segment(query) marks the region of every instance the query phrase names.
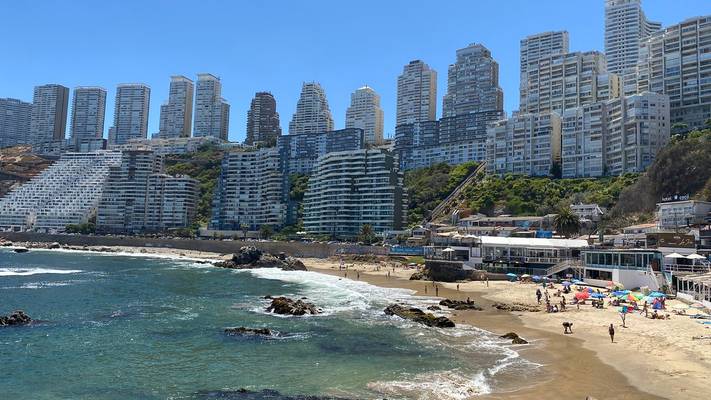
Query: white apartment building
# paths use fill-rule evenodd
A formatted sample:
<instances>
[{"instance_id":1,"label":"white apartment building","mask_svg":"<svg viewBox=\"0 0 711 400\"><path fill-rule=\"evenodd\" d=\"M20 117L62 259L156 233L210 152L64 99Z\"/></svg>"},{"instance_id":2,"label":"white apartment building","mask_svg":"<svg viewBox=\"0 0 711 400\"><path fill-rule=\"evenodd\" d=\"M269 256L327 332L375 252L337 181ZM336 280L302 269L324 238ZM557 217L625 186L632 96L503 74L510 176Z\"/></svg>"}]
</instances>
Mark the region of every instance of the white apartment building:
<instances>
[{"instance_id":1,"label":"white apartment building","mask_svg":"<svg viewBox=\"0 0 711 400\"><path fill-rule=\"evenodd\" d=\"M316 133L321 133L333 130L334 124L333 120L326 96L325 92L319 83L315 82L305 82L302 86L300 97L297 103L296 110L289 125L289 134Z\"/></svg>"},{"instance_id":2,"label":"white apartment building","mask_svg":"<svg viewBox=\"0 0 711 400\"><path fill-rule=\"evenodd\" d=\"M121 153L112 151L99 151L86 153L66 153L57 161L31 180L10 192L0 199L0 229L15 231L30 231L63 232L67 225L86 223L95 212L104 189L110 168L120 164L121 160Z\"/></svg>"},{"instance_id":3,"label":"white apartment building","mask_svg":"<svg viewBox=\"0 0 711 400\"><path fill-rule=\"evenodd\" d=\"M146 231L162 231L189 226L195 219L199 190L199 182L187 176L173 176L165 174L154 174L149 176L146 203Z\"/></svg>"},{"instance_id":4,"label":"white apartment building","mask_svg":"<svg viewBox=\"0 0 711 400\"><path fill-rule=\"evenodd\" d=\"M625 70L635 67L639 56L639 48L640 40L661 29L661 23L647 20L642 8L641 0L605 0L605 53L608 64L608 70L613 73L622 74Z\"/></svg>"},{"instance_id":5,"label":"white apartment building","mask_svg":"<svg viewBox=\"0 0 711 400\"><path fill-rule=\"evenodd\" d=\"M564 110L600 101L620 97L620 80L618 75L607 73L605 57L602 53L595 51L588 52L577 52L547 56L529 65L525 82L526 86L521 88L521 96L520 113L545 113L553 111L561 114Z\"/></svg>"},{"instance_id":6,"label":"white apartment building","mask_svg":"<svg viewBox=\"0 0 711 400\"><path fill-rule=\"evenodd\" d=\"M562 118L562 174L563 178L584 177L597 177L605 175L618 175L630 172L643 172L653 161L656 155L670 139L669 101L666 96L653 93L644 93L637 95L623 97L566 110Z\"/></svg>"},{"instance_id":7,"label":"white apartment building","mask_svg":"<svg viewBox=\"0 0 711 400\"><path fill-rule=\"evenodd\" d=\"M671 123L685 123L691 128L704 126L706 120L711 118L711 15L701 17L691 18L678 24L670 26L653 34L641 43L640 49L638 91L642 92L647 91L669 95Z\"/></svg>"},{"instance_id":8,"label":"white apartment building","mask_svg":"<svg viewBox=\"0 0 711 400\"><path fill-rule=\"evenodd\" d=\"M488 130L487 149L487 170L492 173L501 175L507 173L535 176L547 176L551 174L553 165L560 162L561 152L561 119L557 113L544 113L542 114L520 114L492 124Z\"/></svg>"},{"instance_id":9,"label":"white apartment building","mask_svg":"<svg viewBox=\"0 0 711 400\"><path fill-rule=\"evenodd\" d=\"M342 238L353 238L358 236L364 224L369 224L376 233L402 229L406 213L406 197L403 187L403 174L399 170L396 157L386 150L378 149L364 149L360 150L329 153L319 158L315 173L310 179L304 202L304 229L312 234L325 235Z\"/></svg>"},{"instance_id":10,"label":"white apartment building","mask_svg":"<svg viewBox=\"0 0 711 400\"><path fill-rule=\"evenodd\" d=\"M221 90L222 86L220 78L208 73L199 73L195 91L194 123L193 132L193 137L212 137L224 140L228 140L230 106L222 96Z\"/></svg>"},{"instance_id":11,"label":"white apartment building","mask_svg":"<svg viewBox=\"0 0 711 400\"><path fill-rule=\"evenodd\" d=\"M527 81L529 69L535 69L539 59L555 55L561 55L569 52L569 35L567 31L549 31L528 36L520 41L520 104L524 104L527 102L526 95Z\"/></svg>"},{"instance_id":12,"label":"white apartment building","mask_svg":"<svg viewBox=\"0 0 711 400\"><path fill-rule=\"evenodd\" d=\"M358 128L363 130L366 143L378 145L383 143L383 128L384 124L383 115L383 111L380 107L380 96L371 87L365 86L358 89L351 94L351 103L346 112L346 117L345 128Z\"/></svg>"},{"instance_id":13,"label":"white apartment building","mask_svg":"<svg viewBox=\"0 0 711 400\"><path fill-rule=\"evenodd\" d=\"M571 204L570 207L571 211L576 214L579 218L583 219L587 219L593 221L599 221L603 215L606 211L605 207L601 207L596 203L585 204L583 203L579 203L577 204Z\"/></svg>"},{"instance_id":14,"label":"white apartment building","mask_svg":"<svg viewBox=\"0 0 711 400\"><path fill-rule=\"evenodd\" d=\"M209 227L213 230L226 231L241 231L243 226L247 226L249 230L257 230L264 225L275 227L283 226L287 208L284 197L284 174L278 148L263 148L255 151L238 150L225 153L222 163L222 169L213 200L213 212Z\"/></svg>"},{"instance_id":15,"label":"white apartment building","mask_svg":"<svg viewBox=\"0 0 711 400\"><path fill-rule=\"evenodd\" d=\"M163 156L171 154L184 154L198 151L200 147L208 144L212 144L216 145L224 143L221 139L209 136L204 137L181 137L169 138L139 139L133 139L122 145L117 145L111 146L111 149L124 151L131 150L148 150L152 151L157 155Z\"/></svg>"},{"instance_id":16,"label":"white apartment building","mask_svg":"<svg viewBox=\"0 0 711 400\"><path fill-rule=\"evenodd\" d=\"M109 143L116 144L123 144L132 139L145 139L147 135L150 101L150 87L146 85L137 83L131 83L118 85L115 99L114 120L113 126L109 129Z\"/></svg>"},{"instance_id":17,"label":"white apartment building","mask_svg":"<svg viewBox=\"0 0 711 400\"><path fill-rule=\"evenodd\" d=\"M414 60L404 66L402 74L398 76L397 89L397 93L396 126L407 124L423 122L436 120L437 78L437 72L420 60Z\"/></svg>"},{"instance_id":18,"label":"white apartment building","mask_svg":"<svg viewBox=\"0 0 711 400\"><path fill-rule=\"evenodd\" d=\"M657 204L658 227L661 229L674 229L686 227L693 225L711 223L711 202L693 200L689 200L687 195L687 200L663 202Z\"/></svg>"}]
</instances>

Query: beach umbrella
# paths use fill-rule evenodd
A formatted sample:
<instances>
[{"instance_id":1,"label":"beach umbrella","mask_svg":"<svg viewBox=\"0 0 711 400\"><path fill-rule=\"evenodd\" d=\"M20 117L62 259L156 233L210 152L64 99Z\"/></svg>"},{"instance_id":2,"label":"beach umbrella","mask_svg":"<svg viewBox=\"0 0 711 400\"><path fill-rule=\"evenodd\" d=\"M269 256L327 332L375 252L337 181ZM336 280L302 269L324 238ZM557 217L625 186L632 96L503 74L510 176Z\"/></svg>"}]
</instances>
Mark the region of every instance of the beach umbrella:
<instances>
[{"instance_id":1,"label":"beach umbrella","mask_svg":"<svg viewBox=\"0 0 711 400\"><path fill-rule=\"evenodd\" d=\"M694 253L686 257L688 259L694 260L701 259L705 259L707 258L698 254Z\"/></svg>"},{"instance_id":2,"label":"beach umbrella","mask_svg":"<svg viewBox=\"0 0 711 400\"><path fill-rule=\"evenodd\" d=\"M585 291L583 292L579 292L575 293L574 297L579 300L584 300L590 297L590 293L589 293Z\"/></svg>"},{"instance_id":3,"label":"beach umbrella","mask_svg":"<svg viewBox=\"0 0 711 400\"><path fill-rule=\"evenodd\" d=\"M605 287L610 288L624 289L624 285L619 282L611 281L607 284L608 285Z\"/></svg>"},{"instance_id":4,"label":"beach umbrella","mask_svg":"<svg viewBox=\"0 0 711 400\"><path fill-rule=\"evenodd\" d=\"M631 292L628 290L616 290L618 291L613 291L612 294L613 296L618 297L625 296L629 294Z\"/></svg>"},{"instance_id":5,"label":"beach umbrella","mask_svg":"<svg viewBox=\"0 0 711 400\"><path fill-rule=\"evenodd\" d=\"M684 256L678 253L675 252L664 256L664 258L685 258Z\"/></svg>"},{"instance_id":6,"label":"beach umbrella","mask_svg":"<svg viewBox=\"0 0 711 400\"><path fill-rule=\"evenodd\" d=\"M572 283L576 284L585 283L582 281L577 279L573 279L572 282Z\"/></svg>"},{"instance_id":7,"label":"beach umbrella","mask_svg":"<svg viewBox=\"0 0 711 400\"><path fill-rule=\"evenodd\" d=\"M648 297L655 298L661 298L666 297L666 295L660 292L659 292L656 291L649 294Z\"/></svg>"},{"instance_id":8,"label":"beach umbrella","mask_svg":"<svg viewBox=\"0 0 711 400\"><path fill-rule=\"evenodd\" d=\"M541 277L537 275L535 275L531 277L533 279L531 280L537 281L541 280Z\"/></svg>"},{"instance_id":9,"label":"beach umbrella","mask_svg":"<svg viewBox=\"0 0 711 400\"><path fill-rule=\"evenodd\" d=\"M634 297L636 301L641 300L645 297L644 296L642 293L633 293L629 295Z\"/></svg>"},{"instance_id":10,"label":"beach umbrella","mask_svg":"<svg viewBox=\"0 0 711 400\"><path fill-rule=\"evenodd\" d=\"M443 248L442 252L454 252L455 250L449 247L444 249Z\"/></svg>"},{"instance_id":11,"label":"beach umbrella","mask_svg":"<svg viewBox=\"0 0 711 400\"><path fill-rule=\"evenodd\" d=\"M509 279L511 281L515 281L517 279L517 275L512 273L507 273L506 275Z\"/></svg>"},{"instance_id":12,"label":"beach umbrella","mask_svg":"<svg viewBox=\"0 0 711 400\"><path fill-rule=\"evenodd\" d=\"M592 298L599 299L605 298L605 295L601 293L592 293L591 296Z\"/></svg>"},{"instance_id":13,"label":"beach umbrella","mask_svg":"<svg viewBox=\"0 0 711 400\"><path fill-rule=\"evenodd\" d=\"M527 278L532 277L528 274L525 274L521 275L521 278Z\"/></svg>"},{"instance_id":14,"label":"beach umbrella","mask_svg":"<svg viewBox=\"0 0 711 400\"><path fill-rule=\"evenodd\" d=\"M568 281L563 281L562 284L563 286L568 287L572 285L572 283Z\"/></svg>"},{"instance_id":15,"label":"beach umbrella","mask_svg":"<svg viewBox=\"0 0 711 400\"><path fill-rule=\"evenodd\" d=\"M703 303L697 302L692 304L689 306L692 308L698 309L702 309L706 307L702 304Z\"/></svg>"}]
</instances>

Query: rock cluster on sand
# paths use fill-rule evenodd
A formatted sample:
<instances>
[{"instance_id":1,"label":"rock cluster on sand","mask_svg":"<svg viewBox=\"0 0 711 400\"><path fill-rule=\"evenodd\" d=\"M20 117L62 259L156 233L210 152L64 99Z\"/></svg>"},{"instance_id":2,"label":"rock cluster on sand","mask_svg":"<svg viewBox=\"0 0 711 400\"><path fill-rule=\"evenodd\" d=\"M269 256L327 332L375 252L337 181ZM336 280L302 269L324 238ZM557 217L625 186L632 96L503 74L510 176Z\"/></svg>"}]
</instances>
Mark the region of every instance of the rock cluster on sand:
<instances>
[{"instance_id":1,"label":"rock cluster on sand","mask_svg":"<svg viewBox=\"0 0 711 400\"><path fill-rule=\"evenodd\" d=\"M200 399L244 400L327 400L349 400L341 397L327 397L307 395L285 395L278 392L278 391L267 389L260 391L251 391L243 388L238 390L226 391L204 391L196 393L195 398Z\"/></svg>"},{"instance_id":2,"label":"rock cluster on sand","mask_svg":"<svg viewBox=\"0 0 711 400\"><path fill-rule=\"evenodd\" d=\"M506 339L510 339L512 340L512 344L528 344L528 342L517 334L513 332L510 332L499 337Z\"/></svg>"},{"instance_id":3,"label":"rock cluster on sand","mask_svg":"<svg viewBox=\"0 0 711 400\"><path fill-rule=\"evenodd\" d=\"M226 328L224 332L228 335L234 336L238 335L267 336L272 336L272 332L267 328L256 328L236 327L231 328Z\"/></svg>"},{"instance_id":4,"label":"rock cluster on sand","mask_svg":"<svg viewBox=\"0 0 711 400\"><path fill-rule=\"evenodd\" d=\"M320 309L316 308L314 304L300 300L302 299L294 300L283 296L281 297L271 298L272 300L271 304L267 307L266 311L276 313L274 314L301 316L307 314L315 315L321 313ZM267 298L270 298L268 295Z\"/></svg>"},{"instance_id":5,"label":"rock cluster on sand","mask_svg":"<svg viewBox=\"0 0 711 400\"><path fill-rule=\"evenodd\" d=\"M0 316L0 326L11 326L26 325L31 323L32 319L26 314L21 310L17 310L7 316Z\"/></svg>"},{"instance_id":6,"label":"rock cluster on sand","mask_svg":"<svg viewBox=\"0 0 711 400\"><path fill-rule=\"evenodd\" d=\"M445 300L440 301L439 305L447 307L451 309L458 310L474 310L481 311L482 307L470 300L464 301L447 299L443 299Z\"/></svg>"},{"instance_id":7,"label":"rock cluster on sand","mask_svg":"<svg viewBox=\"0 0 711 400\"><path fill-rule=\"evenodd\" d=\"M426 313L420 309L413 307L408 307L396 304L387 306L384 311L386 315L396 315L401 318L410 320L427 326L443 328L455 327L455 323L446 317L437 317L430 313Z\"/></svg>"},{"instance_id":8,"label":"rock cluster on sand","mask_svg":"<svg viewBox=\"0 0 711 400\"><path fill-rule=\"evenodd\" d=\"M521 303L514 303L512 304L496 302L491 306L503 311L522 312L539 312L540 310L539 306L525 304Z\"/></svg>"},{"instance_id":9,"label":"rock cluster on sand","mask_svg":"<svg viewBox=\"0 0 711 400\"><path fill-rule=\"evenodd\" d=\"M217 262L214 265L221 268L238 269L271 268L279 268L286 271L307 270L302 262L296 258L287 256L283 253L276 255L265 253L258 249L252 246L245 246L240 248L239 252L232 255L231 259L225 261Z\"/></svg>"}]
</instances>

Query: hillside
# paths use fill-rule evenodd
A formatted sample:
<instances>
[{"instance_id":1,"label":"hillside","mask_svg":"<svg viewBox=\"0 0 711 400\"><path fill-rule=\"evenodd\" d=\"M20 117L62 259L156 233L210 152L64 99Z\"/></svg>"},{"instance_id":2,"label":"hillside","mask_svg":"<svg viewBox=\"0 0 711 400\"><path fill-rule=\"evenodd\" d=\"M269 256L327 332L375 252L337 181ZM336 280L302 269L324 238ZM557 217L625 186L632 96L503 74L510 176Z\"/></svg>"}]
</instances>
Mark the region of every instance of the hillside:
<instances>
[{"instance_id":1,"label":"hillside","mask_svg":"<svg viewBox=\"0 0 711 400\"><path fill-rule=\"evenodd\" d=\"M197 210L197 223L204 226L209 221L211 214L213 196L221 170L221 164L224 152L219 147L209 144L201 147L197 152L178 155L170 155L165 157L165 169L168 174L175 175L187 175L200 181L200 195Z\"/></svg>"},{"instance_id":2,"label":"hillside","mask_svg":"<svg viewBox=\"0 0 711 400\"><path fill-rule=\"evenodd\" d=\"M656 205L662 197L679 194L684 195L689 194L692 199L711 200L711 129L691 132L684 136L675 135L668 146L663 149L657 156L654 162L635 184L625 189L620 195L619 201L611 211L611 217L623 217L635 214L649 213L654 211Z\"/></svg>"},{"instance_id":3,"label":"hillside","mask_svg":"<svg viewBox=\"0 0 711 400\"><path fill-rule=\"evenodd\" d=\"M31 154L31 146L17 146L0 149L0 197L3 196L16 185L27 181L41 172L54 162L53 161L33 154Z\"/></svg>"}]
</instances>

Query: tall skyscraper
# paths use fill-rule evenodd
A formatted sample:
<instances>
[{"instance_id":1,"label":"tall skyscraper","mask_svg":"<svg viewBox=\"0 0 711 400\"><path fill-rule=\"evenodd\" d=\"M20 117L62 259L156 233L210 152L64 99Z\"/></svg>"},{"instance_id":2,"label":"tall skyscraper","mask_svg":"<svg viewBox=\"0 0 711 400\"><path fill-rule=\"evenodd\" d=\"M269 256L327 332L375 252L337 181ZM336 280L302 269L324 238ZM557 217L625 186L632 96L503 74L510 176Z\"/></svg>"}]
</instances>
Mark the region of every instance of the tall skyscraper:
<instances>
[{"instance_id":1,"label":"tall skyscraper","mask_svg":"<svg viewBox=\"0 0 711 400\"><path fill-rule=\"evenodd\" d=\"M606 0L605 5L605 52L609 72L621 74L627 69L635 67L639 54L640 40L661 29L661 23L647 20L641 5L641 0Z\"/></svg>"},{"instance_id":2,"label":"tall skyscraper","mask_svg":"<svg viewBox=\"0 0 711 400\"><path fill-rule=\"evenodd\" d=\"M520 104L525 104L527 100L527 86L528 70L536 68L538 60L554 55L559 55L569 53L569 35L567 31L549 31L528 36L520 41Z\"/></svg>"},{"instance_id":3,"label":"tall skyscraper","mask_svg":"<svg viewBox=\"0 0 711 400\"><path fill-rule=\"evenodd\" d=\"M448 69L448 83L447 92L443 100L443 117L453 117L474 112L497 110L503 110L503 90L498 86L499 68L498 64L493 58L490 51L481 44L472 44L456 51L456 63L450 65Z\"/></svg>"},{"instance_id":4,"label":"tall skyscraper","mask_svg":"<svg viewBox=\"0 0 711 400\"><path fill-rule=\"evenodd\" d=\"M351 94L351 105L347 108L346 115L346 128L358 128L363 129L366 143L375 144L381 144L383 141L383 112L380 106L380 97L371 87L365 86L358 89Z\"/></svg>"},{"instance_id":5,"label":"tall skyscraper","mask_svg":"<svg viewBox=\"0 0 711 400\"><path fill-rule=\"evenodd\" d=\"M276 100L270 92L257 92L251 102L247 117L246 144L251 145L259 143L264 144L270 147L276 145L276 140L281 135L281 131L279 115L276 109Z\"/></svg>"},{"instance_id":6,"label":"tall skyscraper","mask_svg":"<svg viewBox=\"0 0 711 400\"><path fill-rule=\"evenodd\" d=\"M146 85L136 83L134 84L120 84L117 88L114 115L114 123L109 132L109 141L113 144L125 144L131 139L144 139L147 137L150 97L150 87Z\"/></svg>"},{"instance_id":7,"label":"tall skyscraper","mask_svg":"<svg viewBox=\"0 0 711 400\"><path fill-rule=\"evenodd\" d=\"M48 84L46 85L38 86L34 88L33 104L31 118L30 137L31 143L42 143L63 140L65 139L69 93L69 88L56 84Z\"/></svg>"},{"instance_id":8,"label":"tall skyscraper","mask_svg":"<svg viewBox=\"0 0 711 400\"><path fill-rule=\"evenodd\" d=\"M398 77L397 94L396 125L406 124L430 121L436 120L437 78L437 73L426 64L420 60L414 60L403 67L403 73Z\"/></svg>"},{"instance_id":9,"label":"tall skyscraper","mask_svg":"<svg viewBox=\"0 0 711 400\"><path fill-rule=\"evenodd\" d=\"M321 133L333 130L334 126L333 120L323 88L316 82L305 82L302 86L302 90L298 101L296 110L289 125L289 134L314 133Z\"/></svg>"},{"instance_id":10,"label":"tall skyscraper","mask_svg":"<svg viewBox=\"0 0 711 400\"><path fill-rule=\"evenodd\" d=\"M32 104L17 99L7 98L0 98L0 148L30 143L30 125L32 108Z\"/></svg>"},{"instance_id":11,"label":"tall skyscraper","mask_svg":"<svg viewBox=\"0 0 711 400\"><path fill-rule=\"evenodd\" d=\"M74 89L72 105L71 128L70 132L73 143L78 143L83 140L100 139L103 137L105 117L106 97L107 93L106 90L100 87L78 87Z\"/></svg>"},{"instance_id":12,"label":"tall skyscraper","mask_svg":"<svg viewBox=\"0 0 711 400\"><path fill-rule=\"evenodd\" d=\"M701 17L690 18L678 24L670 26L654 34L642 43L638 68L638 93L649 91L668 95L670 100L671 123L685 123L691 128L704 126L707 119L711 118L711 65L709 57L709 43L711 43L711 15Z\"/></svg>"},{"instance_id":13,"label":"tall skyscraper","mask_svg":"<svg viewBox=\"0 0 711 400\"><path fill-rule=\"evenodd\" d=\"M224 140L228 140L229 124L229 116L230 106L221 96L221 83L220 78L208 73L202 73L198 75L195 99L195 116L194 121L193 136L198 137L214 137Z\"/></svg>"},{"instance_id":14,"label":"tall skyscraper","mask_svg":"<svg viewBox=\"0 0 711 400\"><path fill-rule=\"evenodd\" d=\"M170 84L168 101L160 107L160 121L158 137L163 138L190 137L191 133L193 101L193 94L194 88L193 81L183 76L172 76Z\"/></svg>"}]
</instances>

